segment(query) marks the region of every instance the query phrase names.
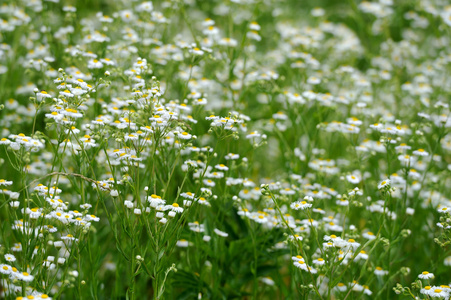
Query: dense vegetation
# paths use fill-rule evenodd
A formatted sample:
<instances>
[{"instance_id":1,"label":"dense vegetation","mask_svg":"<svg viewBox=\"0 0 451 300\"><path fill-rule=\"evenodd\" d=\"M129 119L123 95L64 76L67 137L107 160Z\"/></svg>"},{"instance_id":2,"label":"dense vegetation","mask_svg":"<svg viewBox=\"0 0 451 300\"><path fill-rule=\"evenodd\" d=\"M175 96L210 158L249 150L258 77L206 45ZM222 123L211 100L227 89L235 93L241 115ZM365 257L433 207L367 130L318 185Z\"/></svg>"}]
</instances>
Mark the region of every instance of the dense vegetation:
<instances>
[{"instance_id":1,"label":"dense vegetation","mask_svg":"<svg viewBox=\"0 0 451 300\"><path fill-rule=\"evenodd\" d=\"M444 0L357 1L241 0L214 1L184 0L155 2L127 1L5 0L0 10L0 298L18 299L449 299L451 256L451 118L451 6Z\"/></svg>"}]
</instances>

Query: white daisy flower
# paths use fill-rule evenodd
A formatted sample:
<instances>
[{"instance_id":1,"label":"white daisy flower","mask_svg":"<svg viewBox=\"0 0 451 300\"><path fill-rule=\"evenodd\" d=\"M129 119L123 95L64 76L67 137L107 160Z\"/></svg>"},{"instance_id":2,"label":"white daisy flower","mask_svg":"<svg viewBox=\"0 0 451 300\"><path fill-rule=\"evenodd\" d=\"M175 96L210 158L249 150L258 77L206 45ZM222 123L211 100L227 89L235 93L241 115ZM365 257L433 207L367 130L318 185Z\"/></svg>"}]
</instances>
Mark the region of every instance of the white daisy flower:
<instances>
[{"instance_id":1,"label":"white daisy flower","mask_svg":"<svg viewBox=\"0 0 451 300\"><path fill-rule=\"evenodd\" d=\"M417 276L421 279L430 279L434 278L434 274L432 273L426 272L428 271L423 271L422 273Z\"/></svg>"},{"instance_id":2,"label":"white daisy flower","mask_svg":"<svg viewBox=\"0 0 451 300\"><path fill-rule=\"evenodd\" d=\"M214 232L218 235L224 237L228 237L228 233L222 231L216 228L215 227Z\"/></svg>"},{"instance_id":3,"label":"white daisy flower","mask_svg":"<svg viewBox=\"0 0 451 300\"><path fill-rule=\"evenodd\" d=\"M380 190L386 188L384 187L390 186L390 180L388 179L386 179L384 180L378 184L378 189Z\"/></svg>"}]
</instances>

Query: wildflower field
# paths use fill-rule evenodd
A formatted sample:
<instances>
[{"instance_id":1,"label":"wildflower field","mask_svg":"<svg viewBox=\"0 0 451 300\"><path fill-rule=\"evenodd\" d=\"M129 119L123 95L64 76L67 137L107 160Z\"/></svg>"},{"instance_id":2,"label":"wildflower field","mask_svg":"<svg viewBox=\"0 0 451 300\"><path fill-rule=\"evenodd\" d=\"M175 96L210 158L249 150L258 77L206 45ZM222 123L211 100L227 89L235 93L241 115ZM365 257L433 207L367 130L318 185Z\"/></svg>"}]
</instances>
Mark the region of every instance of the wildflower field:
<instances>
[{"instance_id":1,"label":"wildflower field","mask_svg":"<svg viewBox=\"0 0 451 300\"><path fill-rule=\"evenodd\" d=\"M166 1L98 0L3 0L0 4L0 299L338 299L450 299L451 289L451 3L447 0L309 0L170 0Z\"/></svg>"}]
</instances>

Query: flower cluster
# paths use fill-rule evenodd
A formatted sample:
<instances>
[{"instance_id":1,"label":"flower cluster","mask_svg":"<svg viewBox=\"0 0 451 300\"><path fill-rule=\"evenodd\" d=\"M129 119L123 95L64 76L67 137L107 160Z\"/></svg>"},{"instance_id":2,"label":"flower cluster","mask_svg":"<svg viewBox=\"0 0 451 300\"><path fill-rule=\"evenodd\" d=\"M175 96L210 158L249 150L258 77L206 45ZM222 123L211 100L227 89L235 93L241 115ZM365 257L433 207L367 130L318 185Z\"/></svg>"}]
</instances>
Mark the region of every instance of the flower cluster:
<instances>
[{"instance_id":1,"label":"flower cluster","mask_svg":"<svg viewBox=\"0 0 451 300\"><path fill-rule=\"evenodd\" d=\"M450 299L449 285L433 286L433 280L449 284L451 230L450 172L451 168L451 38L451 8L445 1L427 0L417 4L387 0L344 3L329 0L300 6L296 0L168 1L112 1L71 6L60 0L8 1L0 7L0 219L0 299L176 298L331 299L391 299L401 294L414 299Z\"/></svg>"}]
</instances>

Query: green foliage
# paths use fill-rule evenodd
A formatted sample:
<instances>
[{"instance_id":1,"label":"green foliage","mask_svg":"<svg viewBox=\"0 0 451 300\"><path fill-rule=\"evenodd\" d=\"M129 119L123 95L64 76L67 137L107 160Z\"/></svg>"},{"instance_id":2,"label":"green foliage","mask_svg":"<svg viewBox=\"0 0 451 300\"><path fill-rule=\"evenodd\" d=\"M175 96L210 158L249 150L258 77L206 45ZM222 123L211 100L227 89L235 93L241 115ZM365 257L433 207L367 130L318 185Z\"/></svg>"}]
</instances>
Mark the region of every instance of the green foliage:
<instances>
[{"instance_id":1,"label":"green foliage","mask_svg":"<svg viewBox=\"0 0 451 300\"><path fill-rule=\"evenodd\" d=\"M444 1L341 1L249 0L213 1L179 0L158 2L128 1L74 1L57 0L7 1L0 7L0 256L0 299L448 299L450 295L451 237L451 190L450 46L451 7Z\"/></svg>"}]
</instances>

